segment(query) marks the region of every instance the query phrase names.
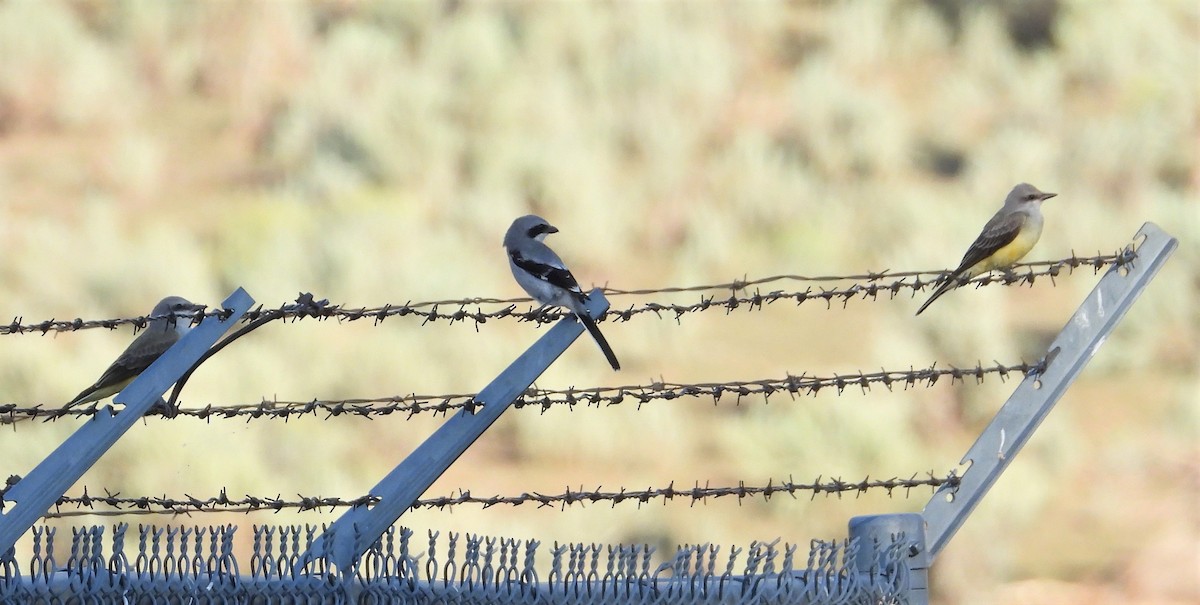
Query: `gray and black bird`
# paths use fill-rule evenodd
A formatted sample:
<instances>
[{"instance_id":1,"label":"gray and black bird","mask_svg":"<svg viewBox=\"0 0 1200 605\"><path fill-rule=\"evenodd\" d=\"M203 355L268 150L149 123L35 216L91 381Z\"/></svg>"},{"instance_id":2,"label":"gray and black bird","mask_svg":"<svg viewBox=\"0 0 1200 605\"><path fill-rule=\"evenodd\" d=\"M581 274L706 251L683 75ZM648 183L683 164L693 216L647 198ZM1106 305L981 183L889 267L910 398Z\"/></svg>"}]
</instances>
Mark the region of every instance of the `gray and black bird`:
<instances>
[{"instance_id":1,"label":"gray and black bird","mask_svg":"<svg viewBox=\"0 0 1200 605\"><path fill-rule=\"evenodd\" d=\"M527 293L543 307L550 306L564 307L573 313L590 333L615 371L620 369L619 363L609 344L585 308L588 297L581 289L577 281L561 260L543 241L546 236L559 230L537 215L526 215L515 220L505 235L503 245L506 250L511 270L516 281Z\"/></svg>"}]
</instances>

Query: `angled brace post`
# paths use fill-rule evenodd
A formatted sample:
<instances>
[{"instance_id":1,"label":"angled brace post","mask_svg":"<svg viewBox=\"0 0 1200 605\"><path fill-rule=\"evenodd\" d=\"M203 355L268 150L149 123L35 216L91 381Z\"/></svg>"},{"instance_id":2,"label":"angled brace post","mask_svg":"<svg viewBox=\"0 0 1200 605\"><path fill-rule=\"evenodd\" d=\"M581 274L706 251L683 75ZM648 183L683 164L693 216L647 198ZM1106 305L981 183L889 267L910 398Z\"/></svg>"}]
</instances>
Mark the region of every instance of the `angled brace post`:
<instances>
[{"instance_id":1,"label":"angled brace post","mask_svg":"<svg viewBox=\"0 0 1200 605\"><path fill-rule=\"evenodd\" d=\"M572 315L562 319L478 394L473 401L482 408L461 410L447 421L386 476L369 493L380 500L373 505L356 506L346 512L323 533L298 560L294 572L301 575L306 565L322 558L327 559L338 569L346 573L354 563L445 471L582 333L585 328ZM586 309L593 318L598 318L610 307L600 288L590 292Z\"/></svg>"},{"instance_id":2,"label":"angled brace post","mask_svg":"<svg viewBox=\"0 0 1200 605\"><path fill-rule=\"evenodd\" d=\"M114 397L114 402L126 404L118 414L111 406L105 406L15 485L4 494L4 501L16 503L0 513L0 553L9 552L19 538L126 432L197 359L247 311L254 301L246 291L239 288L223 302L224 309L232 309L231 315L223 320L208 316L156 360L131 383Z\"/></svg>"},{"instance_id":3,"label":"angled brace post","mask_svg":"<svg viewBox=\"0 0 1200 605\"><path fill-rule=\"evenodd\" d=\"M1109 269L1049 347L1045 360L1046 366L1040 374L1027 375L959 463L970 463L957 487L943 486L937 490L923 511L931 559L936 557L1008 466L1055 404L1088 362L1177 246L1178 241L1152 223L1145 223L1134 238L1142 240L1136 249L1136 259L1130 264Z\"/></svg>"}]
</instances>

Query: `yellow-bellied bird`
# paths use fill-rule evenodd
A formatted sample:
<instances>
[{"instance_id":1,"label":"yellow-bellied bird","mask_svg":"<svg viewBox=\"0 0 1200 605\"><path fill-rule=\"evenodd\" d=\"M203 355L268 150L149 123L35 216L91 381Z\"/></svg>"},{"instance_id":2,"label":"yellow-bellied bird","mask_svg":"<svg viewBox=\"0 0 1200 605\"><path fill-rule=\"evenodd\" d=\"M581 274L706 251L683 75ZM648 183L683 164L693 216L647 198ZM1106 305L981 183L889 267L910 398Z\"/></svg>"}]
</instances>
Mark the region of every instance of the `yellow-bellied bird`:
<instances>
[{"instance_id":1,"label":"yellow-bellied bird","mask_svg":"<svg viewBox=\"0 0 1200 605\"><path fill-rule=\"evenodd\" d=\"M1042 202L1058 194L1046 193L1027 183L1022 183L1015 186L1006 198L1003 206L988 222L980 234L971 245L959 265L944 282L940 284L929 299L917 311L917 315L947 291L961 285L971 278L995 269L1007 268L1021 259L1032 249L1040 237L1043 226L1043 217L1040 210Z\"/></svg>"}]
</instances>

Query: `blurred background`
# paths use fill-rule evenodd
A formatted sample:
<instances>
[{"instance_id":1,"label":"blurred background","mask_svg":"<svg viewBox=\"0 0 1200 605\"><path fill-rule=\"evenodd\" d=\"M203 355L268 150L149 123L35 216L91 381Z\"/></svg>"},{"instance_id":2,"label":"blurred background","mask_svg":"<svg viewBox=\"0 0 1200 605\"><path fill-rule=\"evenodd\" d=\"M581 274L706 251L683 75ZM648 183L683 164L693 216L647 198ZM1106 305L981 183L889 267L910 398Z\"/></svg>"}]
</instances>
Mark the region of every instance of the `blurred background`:
<instances>
[{"instance_id":1,"label":"blurred background","mask_svg":"<svg viewBox=\"0 0 1200 605\"><path fill-rule=\"evenodd\" d=\"M1061 195L1045 204L1046 230L1027 261L1115 252L1148 220L1180 238L1181 247L938 561L932 577L940 603L1200 603L1200 190L1200 6L1192 1L1059 0L665 3L66 2L9 0L0 11L0 317L93 319L141 315L169 293L215 305L239 285L269 308L305 291L352 307L479 296L520 297L499 244L512 218L537 211L562 230L549 240L583 283L629 289L712 283L784 273L819 275L953 267L1013 184L1024 180ZM681 400L598 409L509 411L426 495L560 493L566 488L764 485L769 479L878 478L950 471L1016 384L991 381L904 390L762 400ZM959 289L914 318L922 298L771 307L761 312L710 313L602 324L625 368L614 375L592 343L581 339L536 385L545 388L730 380L1035 360L1099 278L1085 271L1032 287ZM136 425L70 493L118 491L125 495L360 496L443 421L425 416L254 421L150 418ZM274 323L222 352L191 379L183 406L474 391L543 333L533 324L497 320L479 327L394 318L382 324ZM921 510L930 492L915 489L909 498L880 496L579 507L421 510L401 519L421 535L431 529L563 542L643 542L658 545L842 538L852 515ZM133 337L127 329L0 337L0 402L57 407L94 380ZM79 425L70 419L0 430L0 475L25 474ZM131 523L322 523L336 514L290 513L124 518ZM59 526L115 520L83 517L52 522Z\"/></svg>"}]
</instances>

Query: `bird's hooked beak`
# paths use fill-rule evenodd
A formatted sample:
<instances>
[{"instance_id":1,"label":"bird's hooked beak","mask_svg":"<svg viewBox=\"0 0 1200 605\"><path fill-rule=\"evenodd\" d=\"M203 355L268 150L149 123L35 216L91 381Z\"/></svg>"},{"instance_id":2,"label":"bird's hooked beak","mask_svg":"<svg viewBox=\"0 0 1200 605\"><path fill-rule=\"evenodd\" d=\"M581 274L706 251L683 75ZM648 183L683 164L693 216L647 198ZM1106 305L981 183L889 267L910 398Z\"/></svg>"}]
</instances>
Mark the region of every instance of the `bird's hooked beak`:
<instances>
[{"instance_id":1,"label":"bird's hooked beak","mask_svg":"<svg viewBox=\"0 0 1200 605\"><path fill-rule=\"evenodd\" d=\"M544 242L545 237L549 235L549 234L558 233L560 229L558 229L552 225L546 224L542 230L533 238L539 242Z\"/></svg>"}]
</instances>

